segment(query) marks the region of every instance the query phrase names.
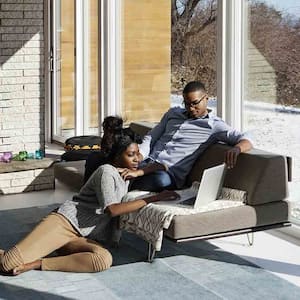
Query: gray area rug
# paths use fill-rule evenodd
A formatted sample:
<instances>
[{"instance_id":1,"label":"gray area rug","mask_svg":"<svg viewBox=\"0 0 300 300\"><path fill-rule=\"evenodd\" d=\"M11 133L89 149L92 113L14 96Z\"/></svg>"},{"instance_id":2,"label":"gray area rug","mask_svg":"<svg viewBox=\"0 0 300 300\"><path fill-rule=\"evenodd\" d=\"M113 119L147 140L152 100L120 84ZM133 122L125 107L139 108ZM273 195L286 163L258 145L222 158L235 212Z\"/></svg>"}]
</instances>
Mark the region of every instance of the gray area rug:
<instances>
[{"instance_id":1,"label":"gray area rug","mask_svg":"<svg viewBox=\"0 0 300 300\"><path fill-rule=\"evenodd\" d=\"M232 254L225 252L205 241L195 241L181 244L177 244L164 239L163 248L152 264L146 262L147 246L145 242L134 235L125 233L122 237L119 249L111 249L114 259L114 264L112 268L102 273L92 274L85 273L83 274L55 272L30 271L17 277L5 276L0 275L0 299L138 299L231 299L300 299L300 288ZM38 221L56 206L48 206L4 211L0 211L0 248L7 249L12 246L29 231Z\"/></svg>"}]
</instances>

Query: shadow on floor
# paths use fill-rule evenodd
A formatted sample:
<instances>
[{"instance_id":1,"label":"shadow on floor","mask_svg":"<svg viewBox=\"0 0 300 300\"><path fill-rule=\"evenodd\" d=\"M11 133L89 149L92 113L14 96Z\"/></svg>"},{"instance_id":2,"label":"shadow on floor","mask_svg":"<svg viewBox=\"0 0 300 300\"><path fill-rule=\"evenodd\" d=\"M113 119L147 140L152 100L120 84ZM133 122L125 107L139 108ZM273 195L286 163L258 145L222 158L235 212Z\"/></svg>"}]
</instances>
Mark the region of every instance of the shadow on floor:
<instances>
[{"instance_id":1,"label":"shadow on floor","mask_svg":"<svg viewBox=\"0 0 300 300\"><path fill-rule=\"evenodd\" d=\"M265 269L269 271L278 273L291 275L300 277L300 265L271 260L269 259L265 259L254 257L247 256L243 255L242 258L251 260L257 262L257 264L264 266L264 270Z\"/></svg>"},{"instance_id":2,"label":"shadow on floor","mask_svg":"<svg viewBox=\"0 0 300 300\"><path fill-rule=\"evenodd\" d=\"M0 276L0 299L114 299L160 299L184 300L205 299L269 299L300 299L300 289L292 284L237 256L222 250L206 241L193 241L177 244L168 240L163 241L162 251L158 252L153 264L145 262L148 251L147 243L133 234L124 232L118 249L110 249L114 258L113 267L104 272L96 273L82 273L48 272L33 271L24 273L17 277ZM28 232L45 216L57 206L55 205L12 210L0 211L0 248L9 248Z\"/></svg>"},{"instance_id":3,"label":"shadow on floor","mask_svg":"<svg viewBox=\"0 0 300 300\"><path fill-rule=\"evenodd\" d=\"M7 300L28 299L41 299L62 300L73 299L71 298L70 298L45 292L39 291L32 289L25 288L20 286L10 284L6 282L0 282L0 298L3 299Z\"/></svg>"},{"instance_id":4,"label":"shadow on floor","mask_svg":"<svg viewBox=\"0 0 300 300\"><path fill-rule=\"evenodd\" d=\"M13 246L19 241L45 216L50 212L57 207L57 204L38 207L0 211L0 225L1 231L0 248L4 249L8 249ZM197 258L202 258L236 264L256 267L255 265L230 253L224 252L219 248L205 241L191 241L178 244L166 239L164 239L161 251L156 253L155 259L177 256L191 256ZM143 240L134 234L123 232L120 243L118 248L109 248L113 256L114 260L113 266L116 266L138 262L147 262L148 244Z\"/></svg>"},{"instance_id":5,"label":"shadow on floor","mask_svg":"<svg viewBox=\"0 0 300 300\"><path fill-rule=\"evenodd\" d=\"M192 257L219 261L241 265L256 267L259 268L256 265L230 253L222 251L221 249L204 240L186 242L178 244L169 240L165 239L163 241L162 250L156 253L155 259L179 256L190 256ZM148 243L138 237L134 234L123 232L119 247L120 248L109 248L114 258L114 266L127 264L137 262L147 262L148 248Z\"/></svg>"}]
</instances>

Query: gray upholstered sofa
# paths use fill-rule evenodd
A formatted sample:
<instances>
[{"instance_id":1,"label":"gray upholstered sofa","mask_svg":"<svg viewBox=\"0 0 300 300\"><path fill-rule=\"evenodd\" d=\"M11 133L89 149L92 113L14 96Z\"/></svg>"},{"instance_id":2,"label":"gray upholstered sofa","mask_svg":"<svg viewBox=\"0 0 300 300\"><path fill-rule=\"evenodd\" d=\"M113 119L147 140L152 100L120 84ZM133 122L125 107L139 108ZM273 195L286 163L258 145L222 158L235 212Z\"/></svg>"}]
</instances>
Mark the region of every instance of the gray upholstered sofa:
<instances>
[{"instance_id":1,"label":"gray upholstered sofa","mask_svg":"<svg viewBox=\"0 0 300 300\"><path fill-rule=\"evenodd\" d=\"M220 236L253 232L258 230L262 230L290 225L288 220L289 214L289 205L285 200L288 194L288 187L287 183L289 179L287 158L281 155L255 149L249 152L241 154L238 159L237 165L226 173L224 187L247 191L247 201L246 205L219 210L190 215L174 216L168 229L164 232L164 236L176 241L180 241L198 238L206 239ZM56 164L54 168L55 178L76 190L80 189L82 182L85 161L77 161L75 162L61 162ZM188 177L188 182L190 183L201 178L204 169L219 164L223 162L224 152L229 146L217 144L210 147L196 162ZM143 135L150 129L149 124L141 123L130 124L133 130Z\"/></svg>"}]
</instances>

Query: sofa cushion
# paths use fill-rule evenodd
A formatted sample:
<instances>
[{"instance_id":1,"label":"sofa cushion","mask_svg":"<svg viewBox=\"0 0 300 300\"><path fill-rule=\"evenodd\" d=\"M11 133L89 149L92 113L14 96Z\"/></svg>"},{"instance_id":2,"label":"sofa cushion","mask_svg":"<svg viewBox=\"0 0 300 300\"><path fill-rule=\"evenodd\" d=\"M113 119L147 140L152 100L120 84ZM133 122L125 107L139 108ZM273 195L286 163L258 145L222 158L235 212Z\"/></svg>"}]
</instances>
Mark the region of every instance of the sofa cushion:
<instances>
[{"instance_id":1,"label":"sofa cushion","mask_svg":"<svg viewBox=\"0 0 300 300\"><path fill-rule=\"evenodd\" d=\"M58 162L54 164L54 174L55 178L61 182L66 185L72 190L78 192L83 184L84 173L85 169L85 160L80 160L78 161Z\"/></svg>"},{"instance_id":2,"label":"sofa cushion","mask_svg":"<svg viewBox=\"0 0 300 300\"><path fill-rule=\"evenodd\" d=\"M289 212L288 203L285 201L279 201L260 205L252 206L246 205L207 212L197 214L189 215L174 216L168 229L163 233L168 237L173 239L190 238L212 234L223 233L230 231L244 229L258 226L269 225L283 222L287 222Z\"/></svg>"},{"instance_id":3,"label":"sofa cushion","mask_svg":"<svg viewBox=\"0 0 300 300\"><path fill-rule=\"evenodd\" d=\"M287 167L286 158L280 155L256 149L254 149L248 152L240 154L236 165L233 169L227 170L224 182L224 186L234 189L243 190L247 192L247 204L253 205L257 205L270 202L283 200L288 196L287 175ZM216 144L207 149L196 162L192 169L188 178L188 184L194 181L198 181L201 179L204 169L223 163L225 151L231 147L221 144Z\"/></svg>"}]
</instances>

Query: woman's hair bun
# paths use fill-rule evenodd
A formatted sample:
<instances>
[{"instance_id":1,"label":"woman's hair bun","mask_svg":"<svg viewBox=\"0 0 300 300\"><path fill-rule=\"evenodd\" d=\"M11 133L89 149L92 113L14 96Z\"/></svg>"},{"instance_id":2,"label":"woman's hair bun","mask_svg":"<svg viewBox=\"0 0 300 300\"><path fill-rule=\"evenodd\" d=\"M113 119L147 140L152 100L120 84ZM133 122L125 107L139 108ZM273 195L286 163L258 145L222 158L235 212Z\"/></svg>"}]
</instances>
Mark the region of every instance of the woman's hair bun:
<instances>
[{"instance_id":1,"label":"woman's hair bun","mask_svg":"<svg viewBox=\"0 0 300 300\"><path fill-rule=\"evenodd\" d=\"M104 132L117 133L121 132L123 127L123 120L121 117L115 116L109 116L105 118L102 124L103 130Z\"/></svg>"},{"instance_id":2,"label":"woman's hair bun","mask_svg":"<svg viewBox=\"0 0 300 300\"><path fill-rule=\"evenodd\" d=\"M130 127L127 127L122 130L122 134L125 136L128 136L132 141L133 142L139 144L143 143L142 142L142 137L131 129Z\"/></svg>"}]
</instances>

